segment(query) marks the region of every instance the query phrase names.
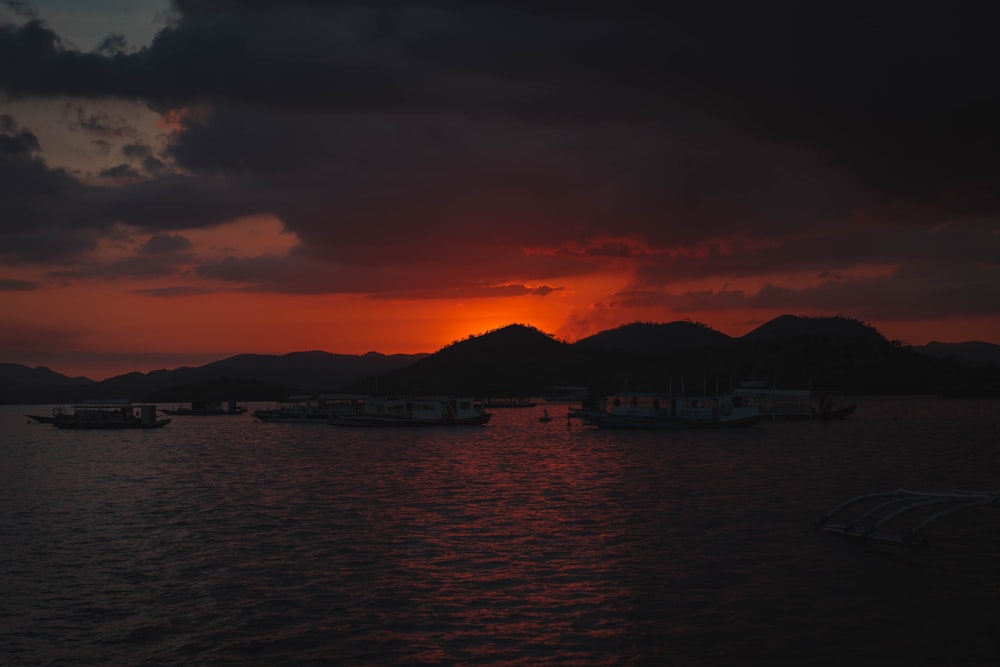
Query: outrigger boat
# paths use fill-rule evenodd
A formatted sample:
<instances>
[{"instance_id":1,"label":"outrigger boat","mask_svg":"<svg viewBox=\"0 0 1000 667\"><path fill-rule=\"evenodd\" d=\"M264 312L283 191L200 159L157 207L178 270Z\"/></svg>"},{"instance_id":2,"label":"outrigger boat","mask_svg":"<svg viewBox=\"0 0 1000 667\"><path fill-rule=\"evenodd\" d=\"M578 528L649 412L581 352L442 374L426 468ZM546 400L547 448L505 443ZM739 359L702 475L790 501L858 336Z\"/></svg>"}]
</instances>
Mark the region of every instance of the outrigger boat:
<instances>
[{"instance_id":1,"label":"outrigger boat","mask_svg":"<svg viewBox=\"0 0 1000 667\"><path fill-rule=\"evenodd\" d=\"M867 540L892 543L904 546L926 546L928 541L923 532L932 523L957 512L996 506L1000 500L1000 490L984 491L958 490L936 491L918 491L906 489L897 489L892 491L869 493L851 498L841 503L825 514L815 525L819 529L863 541Z\"/></svg>"},{"instance_id":2,"label":"outrigger boat","mask_svg":"<svg viewBox=\"0 0 1000 667\"><path fill-rule=\"evenodd\" d=\"M328 424L342 426L453 426L486 424L493 415L483 410L472 398L439 398L414 399L404 398L366 398L359 414L340 415L329 419Z\"/></svg>"},{"instance_id":3,"label":"outrigger boat","mask_svg":"<svg viewBox=\"0 0 1000 667\"><path fill-rule=\"evenodd\" d=\"M156 404L133 404L127 400L84 401L69 408L58 407L54 409L52 424L59 429L98 429L159 428L171 422L171 418L157 418Z\"/></svg>"}]
</instances>

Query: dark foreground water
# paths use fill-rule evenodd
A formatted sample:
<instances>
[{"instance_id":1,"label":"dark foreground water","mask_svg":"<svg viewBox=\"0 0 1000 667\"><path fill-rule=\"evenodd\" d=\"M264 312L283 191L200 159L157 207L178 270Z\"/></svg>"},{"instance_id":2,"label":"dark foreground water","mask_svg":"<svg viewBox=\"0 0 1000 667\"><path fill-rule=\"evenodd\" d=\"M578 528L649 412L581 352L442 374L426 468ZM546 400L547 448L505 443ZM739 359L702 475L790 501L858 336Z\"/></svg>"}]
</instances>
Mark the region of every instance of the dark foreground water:
<instances>
[{"instance_id":1,"label":"dark foreground water","mask_svg":"<svg viewBox=\"0 0 1000 667\"><path fill-rule=\"evenodd\" d=\"M855 417L842 423L764 423L749 429L681 432L607 432L538 419L541 408L499 410L486 428L387 430L254 423L252 417L180 417L156 432L74 432L26 422L24 407L0 407L0 665L632 665L998 665L1000 657L1000 507L977 513L953 527L944 519L926 549L873 547L814 529L815 520L846 497L880 489L1000 488L1000 402L921 399L864 399Z\"/></svg>"}]
</instances>

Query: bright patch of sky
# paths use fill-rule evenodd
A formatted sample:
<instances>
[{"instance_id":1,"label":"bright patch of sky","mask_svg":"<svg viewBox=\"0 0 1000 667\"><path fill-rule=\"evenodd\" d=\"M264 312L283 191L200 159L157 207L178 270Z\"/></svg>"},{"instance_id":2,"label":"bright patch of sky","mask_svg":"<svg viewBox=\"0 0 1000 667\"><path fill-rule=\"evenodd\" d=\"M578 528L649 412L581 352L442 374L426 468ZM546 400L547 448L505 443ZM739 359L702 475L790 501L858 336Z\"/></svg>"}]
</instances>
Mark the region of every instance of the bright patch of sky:
<instances>
[{"instance_id":1,"label":"bright patch of sky","mask_svg":"<svg viewBox=\"0 0 1000 667\"><path fill-rule=\"evenodd\" d=\"M122 145L134 142L149 145L156 151L162 143L163 128L157 126L159 116L140 103L121 101L114 102L64 98L56 98L44 101L30 98L6 99L0 96L4 112L12 116L19 125L37 136L43 151L42 155L50 167L65 167L84 179L125 162L120 153ZM126 39L126 50L133 51L148 46L154 37L166 24L172 10L170 0L0 0L0 20L17 24L34 19L41 20L60 37L67 48L87 52L94 51L109 35L120 35Z\"/></svg>"},{"instance_id":2,"label":"bright patch of sky","mask_svg":"<svg viewBox=\"0 0 1000 667\"><path fill-rule=\"evenodd\" d=\"M51 168L66 168L80 179L89 180L103 170L129 161L121 152L123 145L131 143L149 145L155 154L162 148L164 129L158 125L159 115L138 102L124 101L101 101L66 98L55 98L51 100L22 99L4 100L0 95L3 111L13 117L20 127L33 133L37 138L42 150L41 156Z\"/></svg>"},{"instance_id":3,"label":"bright patch of sky","mask_svg":"<svg viewBox=\"0 0 1000 667\"><path fill-rule=\"evenodd\" d=\"M9 19L19 14L21 18L32 16L42 20L70 46L85 52L93 51L108 35L123 35L127 42L129 50L141 48L150 44L156 33L163 28L171 9L169 0L9 0L0 4L0 17Z\"/></svg>"}]
</instances>

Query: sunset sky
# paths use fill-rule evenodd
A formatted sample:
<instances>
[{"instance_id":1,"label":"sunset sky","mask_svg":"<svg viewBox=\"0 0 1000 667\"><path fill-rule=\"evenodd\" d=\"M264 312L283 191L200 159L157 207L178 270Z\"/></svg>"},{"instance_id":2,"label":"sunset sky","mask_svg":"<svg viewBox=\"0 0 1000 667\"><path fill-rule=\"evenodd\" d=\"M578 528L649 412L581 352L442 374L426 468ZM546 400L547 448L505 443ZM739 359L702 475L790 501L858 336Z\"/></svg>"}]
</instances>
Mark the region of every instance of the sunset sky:
<instances>
[{"instance_id":1,"label":"sunset sky","mask_svg":"<svg viewBox=\"0 0 1000 667\"><path fill-rule=\"evenodd\" d=\"M889 338L913 344L1000 339L1000 89L995 82L1000 49L989 3L809 1L590 2L447 0L356 2L296 0L0 0L0 360L101 379L120 373L198 365L236 354L319 349L339 353L432 352L453 341L517 321L569 341L629 322L695 320L737 337L780 314L848 316L870 323Z\"/></svg>"}]
</instances>

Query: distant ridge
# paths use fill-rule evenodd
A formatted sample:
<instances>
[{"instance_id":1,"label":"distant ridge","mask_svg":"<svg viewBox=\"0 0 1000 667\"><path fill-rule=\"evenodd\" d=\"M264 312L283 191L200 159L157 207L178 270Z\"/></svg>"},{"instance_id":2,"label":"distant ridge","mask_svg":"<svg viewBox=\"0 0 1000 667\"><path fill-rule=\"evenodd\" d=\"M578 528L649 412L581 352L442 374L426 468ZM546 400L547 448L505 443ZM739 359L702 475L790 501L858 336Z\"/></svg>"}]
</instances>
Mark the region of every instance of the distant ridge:
<instances>
[{"instance_id":1,"label":"distant ridge","mask_svg":"<svg viewBox=\"0 0 1000 667\"><path fill-rule=\"evenodd\" d=\"M96 382L87 378L68 378L45 368L32 368L14 364L0 364L0 403L63 403L89 398L130 398L134 400L146 400L151 396L161 400L179 401L200 398L219 400L274 400L291 391L310 392L330 391L368 377L373 377L410 364L427 355L423 354L385 355L373 352L362 355L333 354L321 351L308 351L277 355L242 354L198 367L182 367L171 370L158 370L147 373L132 372ZM214 384L217 389L227 387L229 391L236 391L242 386L243 395L203 395ZM199 392L200 396L180 395L170 390L176 387L187 387Z\"/></svg>"},{"instance_id":2,"label":"distant ridge","mask_svg":"<svg viewBox=\"0 0 1000 667\"><path fill-rule=\"evenodd\" d=\"M914 348L931 357L963 363L996 368L1000 368L1000 346L980 341L972 341L960 343L944 343L933 341L924 346Z\"/></svg>"},{"instance_id":3,"label":"distant ridge","mask_svg":"<svg viewBox=\"0 0 1000 667\"><path fill-rule=\"evenodd\" d=\"M83 377L69 377L53 371L46 367L33 368L19 364L0 363L0 403L42 403L53 402L53 397L82 393L95 384L93 380Z\"/></svg>"},{"instance_id":4,"label":"distant ridge","mask_svg":"<svg viewBox=\"0 0 1000 667\"><path fill-rule=\"evenodd\" d=\"M671 386L701 387L716 381L763 380L778 387L838 389L857 394L917 393L972 394L1000 383L1000 346L985 343L933 344L919 349L888 341L873 326L845 317L801 317L785 315L764 324L736 339L695 322L632 323L569 344L529 325L513 324L452 343L430 355L339 355L316 350L279 355L242 354L202 366L121 375L101 382L64 376L47 369L0 363L0 401L7 403L64 403L86 398L128 398L161 402L202 399L273 400L291 392L423 393L466 394L477 396L544 396L560 385L587 386L596 394L625 388L662 391Z\"/></svg>"}]
</instances>

